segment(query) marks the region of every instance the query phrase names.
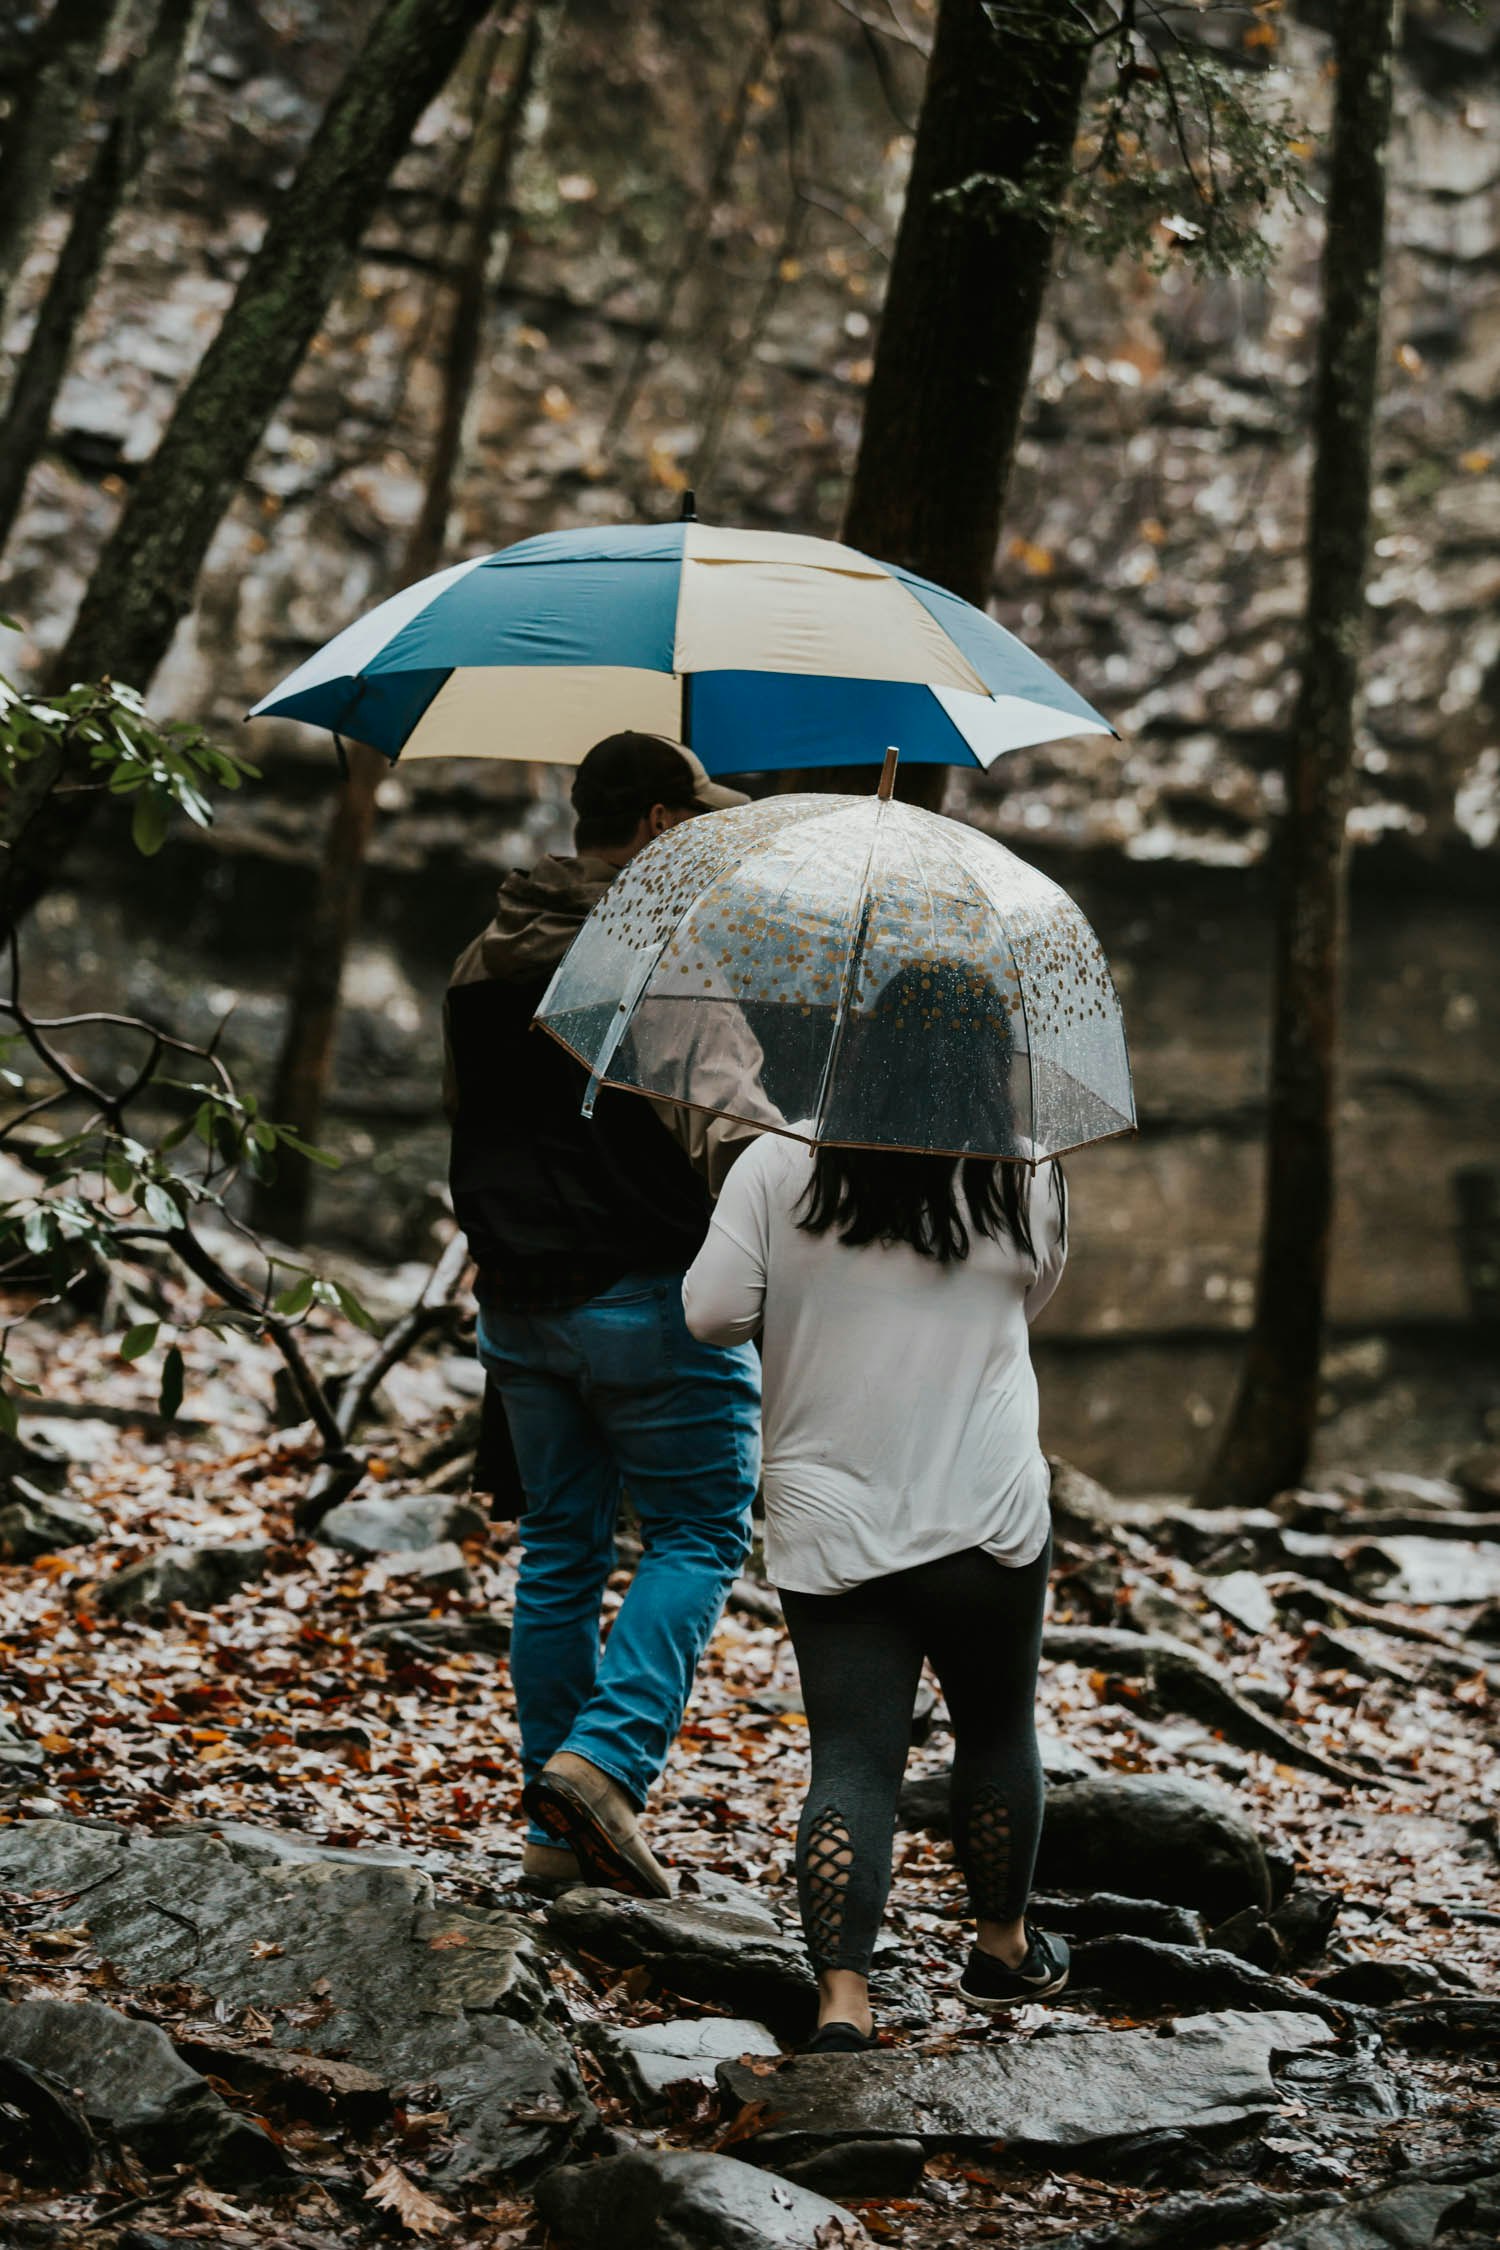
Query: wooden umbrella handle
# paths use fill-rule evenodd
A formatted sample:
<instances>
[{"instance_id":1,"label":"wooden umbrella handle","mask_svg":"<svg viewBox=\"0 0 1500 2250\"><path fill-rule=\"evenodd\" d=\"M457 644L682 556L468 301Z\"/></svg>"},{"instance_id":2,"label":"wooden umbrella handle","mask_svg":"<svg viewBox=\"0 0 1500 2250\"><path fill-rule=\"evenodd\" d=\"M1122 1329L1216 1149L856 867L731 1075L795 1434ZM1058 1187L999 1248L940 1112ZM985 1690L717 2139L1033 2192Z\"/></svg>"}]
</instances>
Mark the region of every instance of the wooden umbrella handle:
<instances>
[{"instance_id":1,"label":"wooden umbrella handle","mask_svg":"<svg viewBox=\"0 0 1500 2250\"><path fill-rule=\"evenodd\" d=\"M877 794L880 801L888 801L893 797L895 777L900 754L898 748L893 745L887 747Z\"/></svg>"}]
</instances>

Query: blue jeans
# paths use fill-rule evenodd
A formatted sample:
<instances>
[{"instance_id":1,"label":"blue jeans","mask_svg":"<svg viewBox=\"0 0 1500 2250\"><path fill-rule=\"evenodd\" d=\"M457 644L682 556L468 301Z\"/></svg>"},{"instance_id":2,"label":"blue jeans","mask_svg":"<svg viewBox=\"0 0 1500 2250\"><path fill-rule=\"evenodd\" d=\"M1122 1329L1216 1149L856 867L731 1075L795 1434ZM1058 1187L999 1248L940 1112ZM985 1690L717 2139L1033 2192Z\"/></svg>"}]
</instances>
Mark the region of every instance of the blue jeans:
<instances>
[{"instance_id":1,"label":"blue jeans","mask_svg":"<svg viewBox=\"0 0 1500 2250\"><path fill-rule=\"evenodd\" d=\"M510 1657L527 1781L560 1749L580 1755L615 1778L638 1808L644 1803L681 1724L696 1667L748 1545L748 1519L760 1467L760 1369L752 1346L719 1349L694 1340L683 1319L680 1274L633 1274L579 1307L531 1314L480 1308L480 1360L501 1386L526 1501ZM639 1518L644 1551L601 1656L600 1617L605 1584L615 1562L615 1528L623 1486ZM533 1825L533 1840L552 1840Z\"/></svg>"}]
</instances>

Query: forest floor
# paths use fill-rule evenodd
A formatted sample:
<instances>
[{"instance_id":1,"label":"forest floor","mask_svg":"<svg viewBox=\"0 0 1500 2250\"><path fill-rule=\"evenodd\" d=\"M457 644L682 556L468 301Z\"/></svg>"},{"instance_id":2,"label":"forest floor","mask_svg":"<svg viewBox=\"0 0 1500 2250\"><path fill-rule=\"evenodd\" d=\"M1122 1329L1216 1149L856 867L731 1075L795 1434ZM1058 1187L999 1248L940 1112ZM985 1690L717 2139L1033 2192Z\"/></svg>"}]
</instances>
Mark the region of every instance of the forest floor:
<instances>
[{"instance_id":1,"label":"forest floor","mask_svg":"<svg viewBox=\"0 0 1500 2250\"><path fill-rule=\"evenodd\" d=\"M551 1910L520 1887L517 1724L502 1654L518 1553L511 1526L480 1528L449 1493L464 1556L344 1551L296 1535L291 1513L312 1461L307 1431L267 1429L273 1356L247 1337L193 1339L183 1426L153 1420L150 1381L79 1326L43 1335L49 1409L22 1424L68 1454L65 1498L96 1512L100 1537L0 1567L0 1897L6 2001L95 2002L161 2030L231 2112L258 2122L275 2154L267 2180L151 2141L77 2079L86 2149L40 2119L35 2078L9 2070L0 2015L0 2228L16 2244L323 2246L428 2234L457 2250L628 2239L605 2228L547 2233L529 2189L548 2161L669 2148L775 2157L777 2066L764 2058L759 2101L699 2068L645 2115L599 2031L764 2013L792 2046L803 1992L790 1858L808 1757L792 1656L771 1602L751 1591L724 1615L649 1819L653 1845L740 1955L718 1999L700 1933L644 1939L604 1909ZM979 2055L1055 2054L1058 2031L1118 2031L1212 2011L1303 2008L1317 2038L1238 2119L1107 2134L1048 2149L961 2118L920 2123L916 2172L898 2191L853 2194L835 2166L821 2175L871 2239L921 2245L1299 2241L1304 2211L1387 2196L1415 2178L1499 2178L1500 1917L1495 1710L1500 1546L1462 1517L1481 1502L1437 1484L1347 1478L1279 1513L1209 1527L1185 1509L1120 1508L1076 1476L1062 1492L1052 1624L1038 1707L1052 1776L1171 1777L1224 1791L1265 1847L1271 1892L1238 1911L1184 1860L1166 1905L1126 1864L1070 1885L1044 1864L1044 1889L1070 1892L1080 1934L1108 1937L1118 1892L1151 1899L1156 1953L1100 1948L1075 1992L994 2026L969 2015L953 1991L965 1946L963 1895L947 1841L913 1827L899 1832L881 1980L883 2047L959 2073ZM505 1943L541 1969L528 2020L561 2092L512 2100L510 2127L546 2144L513 2164L469 2159L445 2094L379 2065L336 2086L308 2058L366 2051L313 2036L337 2000L314 1947L299 1991L296 1932L237 1933L280 1976L274 2000L212 1968L221 1936L189 1892L157 1892L158 1956L108 1916L109 1876L41 1879L5 1847L45 1823L53 1870L114 1847L117 1823L137 1847L277 1831L287 1866L381 1871L442 1924L430 1947ZM430 1347L390 1378L366 1495L401 1501L417 1490L417 1465L464 1409L462 1355L452 1341ZM112 1576L168 1546L265 1549L211 1607L115 1614ZM1205 1721L1136 1653L1163 1633L1200 1651L1237 1700ZM1492 2241L1482 2188L1428 2198L1444 2243ZM1308 1770L1253 1742L1256 1712L1359 1783ZM938 1775L951 1751L939 1702L911 1759L912 1776ZM273 2049L303 2059L277 2079L238 2066ZM743 2003L752 1956L765 1967L766 2009Z\"/></svg>"}]
</instances>

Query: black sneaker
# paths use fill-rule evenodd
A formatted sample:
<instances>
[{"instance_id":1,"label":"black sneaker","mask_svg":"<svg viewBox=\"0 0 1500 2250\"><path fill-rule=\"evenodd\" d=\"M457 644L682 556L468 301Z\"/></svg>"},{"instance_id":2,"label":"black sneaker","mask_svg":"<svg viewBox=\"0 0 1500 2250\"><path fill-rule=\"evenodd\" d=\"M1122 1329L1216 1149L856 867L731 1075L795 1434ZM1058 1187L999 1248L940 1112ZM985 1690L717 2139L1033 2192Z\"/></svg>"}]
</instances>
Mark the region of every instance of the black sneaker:
<instances>
[{"instance_id":1,"label":"black sneaker","mask_svg":"<svg viewBox=\"0 0 1500 2250\"><path fill-rule=\"evenodd\" d=\"M857 2027L845 2021L835 2020L821 2026L800 2050L806 2055L862 2053L874 2050L877 2044L876 2035L861 2033Z\"/></svg>"},{"instance_id":2,"label":"black sneaker","mask_svg":"<svg viewBox=\"0 0 1500 2250\"><path fill-rule=\"evenodd\" d=\"M1028 1950L1019 1968L1013 1969L976 1946L972 1950L958 1986L959 1995L970 2007L985 2012L998 2012L1027 2002L1049 1998L1064 1990L1070 1974L1070 1950L1065 1940L1045 1932L1028 1930Z\"/></svg>"}]
</instances>

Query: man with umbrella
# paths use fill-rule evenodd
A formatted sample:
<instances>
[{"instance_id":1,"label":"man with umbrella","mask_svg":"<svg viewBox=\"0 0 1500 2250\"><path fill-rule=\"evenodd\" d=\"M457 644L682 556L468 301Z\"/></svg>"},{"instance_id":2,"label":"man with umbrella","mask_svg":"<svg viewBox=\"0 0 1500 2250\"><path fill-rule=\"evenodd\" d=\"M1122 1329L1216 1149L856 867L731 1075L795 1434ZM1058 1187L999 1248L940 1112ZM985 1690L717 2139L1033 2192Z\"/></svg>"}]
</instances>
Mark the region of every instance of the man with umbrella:
<instances>
[{"instance_id":1,"label":"man with umbrella","mask_svg":"<svg viewBox=\"0 0 1500 2250\"><path fill-rule=\"evenodd\" d=\"M598 742L576 770L577 857L547 859L501 884L495 919L458 961L445 1006L454 1207L478 1266L480 1357L502 1391L526 1503L510 1662L522 1734L529 1825L522 1866L534 1881L586 1879L644 1895L669 1896L671 1887L641 1833L637 1816L677 1734L698 1661L744 1553L759 1464L759 1363L750 1345L723 1349L696 1342L683 1322L680 1279L706 1237L712 1195L754 1126L603 1089L589 1118L581 1114L589 1074L555 1041L530 1035L535 1008L579 928L623 868L658 835L699 813L748 801L709 779L697 758L663 737L627 731ZM623 1485L639 1517L644 1553L601 1656L600 1617ZM754 1054L739 1055L756 1106Z\"/></svg>"}]
</instances>

